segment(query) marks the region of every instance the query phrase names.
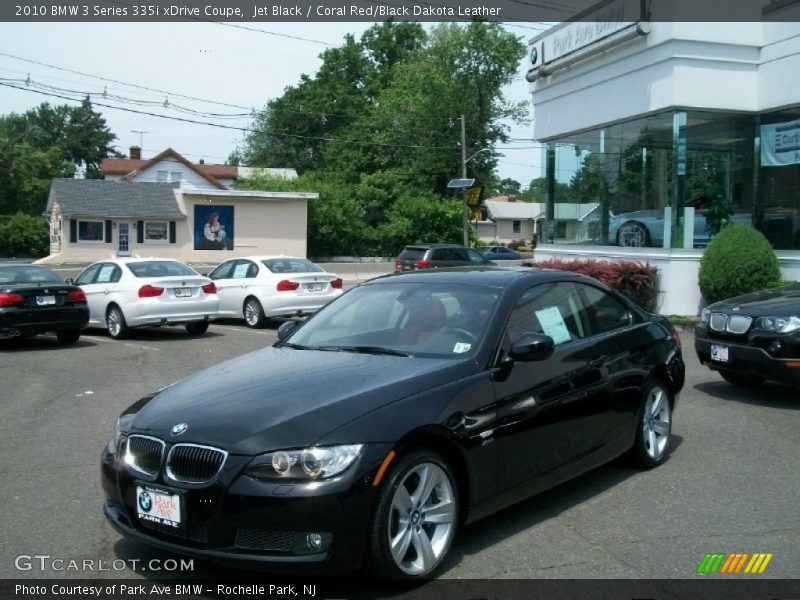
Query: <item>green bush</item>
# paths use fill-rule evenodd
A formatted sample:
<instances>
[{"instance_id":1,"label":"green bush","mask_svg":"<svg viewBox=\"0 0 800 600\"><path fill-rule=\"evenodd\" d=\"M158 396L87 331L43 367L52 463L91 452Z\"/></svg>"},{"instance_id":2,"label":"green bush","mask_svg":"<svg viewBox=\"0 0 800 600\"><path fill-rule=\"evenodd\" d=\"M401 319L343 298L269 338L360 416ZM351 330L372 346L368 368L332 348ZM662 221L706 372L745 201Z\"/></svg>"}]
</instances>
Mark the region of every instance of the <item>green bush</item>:
<instances>
[{"instance_id":1,"label":"green bush","mask_svg":"<svg viewBox=\"0 0 800 600\"><path fill-rule=\"evenodd\" d=\"M700 265L699 282L700 289L705 299L709 303L763 289L773 285L782 278L777 259L771 246L762 233L747 225L732 223L723 228L711 241L705 251Z\"/></svg>"},{"instance_id":2,"label":"green bush","mask_svg":"<svg viewBox=\"0 0 800 600\"><path fill-rule=\"evenodd\" d=\"M47 255L49 248L49 226L45 217L31 216L21 213L17 213L0 225L0 256L33 258L37 258Z\"/></svg>"}]
</instances>

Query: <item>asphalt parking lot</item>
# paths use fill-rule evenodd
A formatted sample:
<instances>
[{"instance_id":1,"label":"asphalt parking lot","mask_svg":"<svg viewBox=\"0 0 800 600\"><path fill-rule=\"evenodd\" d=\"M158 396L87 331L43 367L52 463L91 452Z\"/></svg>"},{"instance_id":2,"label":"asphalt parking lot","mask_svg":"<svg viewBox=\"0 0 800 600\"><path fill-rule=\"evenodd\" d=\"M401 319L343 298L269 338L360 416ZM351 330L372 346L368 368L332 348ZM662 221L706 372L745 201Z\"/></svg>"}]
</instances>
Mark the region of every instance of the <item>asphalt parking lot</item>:
<instances>
[{"instance_id":1,"label":"asphalt parking lot","mask_svg":"<svg viewBox=\"0 0 800 600\"><path fill-rule=\"evenodd\" d=\"M675 415L671 455L665 465L644 473L617 461L460 531L441 578L493 579L498 578L697 578L695 571L706 553L762 552L775 554L762 578L800 578L800 537L797 433L800 429L800 393L772 383L755 390L738 390L699 364L693 353L691 332L682 333L688 380ZM23 562L17 557L43 555L68 560L113 561L117 559L173 558L138 543L124 540L107 525L101 511L103 497L99 483L99 457L120 411L145 394L203 368L275 342L276 327L252 331L234 320L212 325L205 337L189 338L183 328L139 330L127 341L112 341L102 330L88 330L75 347L60 346L52 335L0 346L0 443L0 503L4 512L0 525L0 578L92 577L97 578L163 577L168 574L136 570L54 570ZM220 568L204 563L194 569L204 575L221 574Z\"/></svg>"}]
</instances>

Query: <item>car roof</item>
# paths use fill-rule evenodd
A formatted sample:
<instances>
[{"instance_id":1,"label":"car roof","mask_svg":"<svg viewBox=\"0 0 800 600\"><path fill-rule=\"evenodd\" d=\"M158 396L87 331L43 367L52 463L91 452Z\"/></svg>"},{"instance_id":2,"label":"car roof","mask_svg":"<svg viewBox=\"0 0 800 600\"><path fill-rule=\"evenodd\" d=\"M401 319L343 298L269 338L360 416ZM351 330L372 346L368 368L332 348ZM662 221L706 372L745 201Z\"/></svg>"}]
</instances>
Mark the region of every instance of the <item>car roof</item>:
<instances>
[{"instance_id":1,"label":"car roof","mask_svg":"<svg viewBox=\"0 0 800 600\"><path fill-rule=\"evenodd\" d=\"M429 243L431 244L414 244L406 245L403 249L420 249L441 248L452 247L463 248L467 247L459 244L456 244Z\"/></svg>"},{"instance_id":2,"label":"car roof","mask_svg":"<svg viewBox=\"0 0 800 600\"><path fill-rule=\"evenodd\" d=\"M237 259L245 259L254 261L273 260L277 260L281 259L286 260L302 260L310 262L314 262L306 258L297 256L277 255L251 255L249 256L234 257Z\"/></svg>"},{"instance_id":3,"label":"car roof","mask_svg":"<svg viewBox=\"0 0 800 600\"><path fill-rule=\"evenodd\" d=\"M534 282L538 281L542 282L567 279L598 283L594 279L575 273L561 270L519 266L515 267L484 266L486 267L459 267L439 269L422 269L414 271L395 273L376 278L361 285L401 282L422 283L444 283L482 285L505 287L514 281L526 278Z\"/></svg>"}]
</instances>

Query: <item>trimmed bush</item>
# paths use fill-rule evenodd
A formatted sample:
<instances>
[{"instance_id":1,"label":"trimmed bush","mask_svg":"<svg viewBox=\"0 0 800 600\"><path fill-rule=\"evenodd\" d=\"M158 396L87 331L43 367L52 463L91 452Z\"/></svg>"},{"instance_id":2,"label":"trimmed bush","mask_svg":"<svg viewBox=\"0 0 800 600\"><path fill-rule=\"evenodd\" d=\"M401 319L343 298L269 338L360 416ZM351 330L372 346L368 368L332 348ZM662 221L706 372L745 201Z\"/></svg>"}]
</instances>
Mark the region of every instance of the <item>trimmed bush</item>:
<instances>
[{"instance_id":1,"label":"trimmed bush","mask_svg":"<svg viewBox=\"0 0 800 600\"><path fill-rule=\"evenodd\" d=\"M0 256L32 258L37 258L47 255L49 248L49 228L48 221L42 217L28 215L18 212L4 223L0 224Z\"/></svg>"},{"instance_id":2,"label":"trimmed bush","mask_svg":"<svg viewBox=\"0 0 800 600\"><path fill-rule=\"evenodd\" d=\"M725 299L774 286L781 278L778 262L772 247L762 233L752 227L737 223L731 223L723 228L711 241L705 251L700 265L699 284L702 295L709 304Z\"/></svg>"},{"instance_id":3,"label":"trimmed bush","mask_svg":"<svg viewBox=\"0 0 800 600\"><path fill-rule=\"evenodd\" d=\"M658 269L654 266L633 261L624 261L614 262L595 260L578 260L568 261L557 259L548 259L534 264L526 263L530 266L563 270L579 273L595 278L624 295L640 307L652 313L655 309L658 292Z\"/></svg>"}]
</instances>

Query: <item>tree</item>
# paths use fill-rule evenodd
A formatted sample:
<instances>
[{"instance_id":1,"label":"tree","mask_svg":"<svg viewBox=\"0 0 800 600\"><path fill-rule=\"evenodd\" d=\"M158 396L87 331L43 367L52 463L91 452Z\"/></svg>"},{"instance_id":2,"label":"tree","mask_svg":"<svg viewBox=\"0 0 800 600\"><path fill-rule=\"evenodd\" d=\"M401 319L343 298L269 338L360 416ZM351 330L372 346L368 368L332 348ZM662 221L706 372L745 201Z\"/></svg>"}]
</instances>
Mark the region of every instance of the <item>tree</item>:
<instances>
[{"instance_id":1,"label":"tree","mask_svg":"<svg viewBox=\"0 0 800 600\"><path fill-rule=\"evenodd\" d=\"M52 106L46 102L21 115L13 113L0 117L0 213L8 214L20 211L30 214L40 214L44 210L51 179L55 177L73 177L77 165L85 164L87 177L98 179L100 163L104 157L114 153L111 144L116 137L106 126L105 121L100 114L94 112L88 97L77 108L66 105Z\"/></svg>"},{"instance_id":2,"label":"tree","mask_svg":"<svg viewBox=\"0 0 800 600\"><path fill-rule=\"evenodd\" d=\"M509 178L505 178L498 183L496 189L498 194L508 195L513 196L520 196L522 193L521 187L521 183L513 179Z\"/></svg>"}]
</instances>

